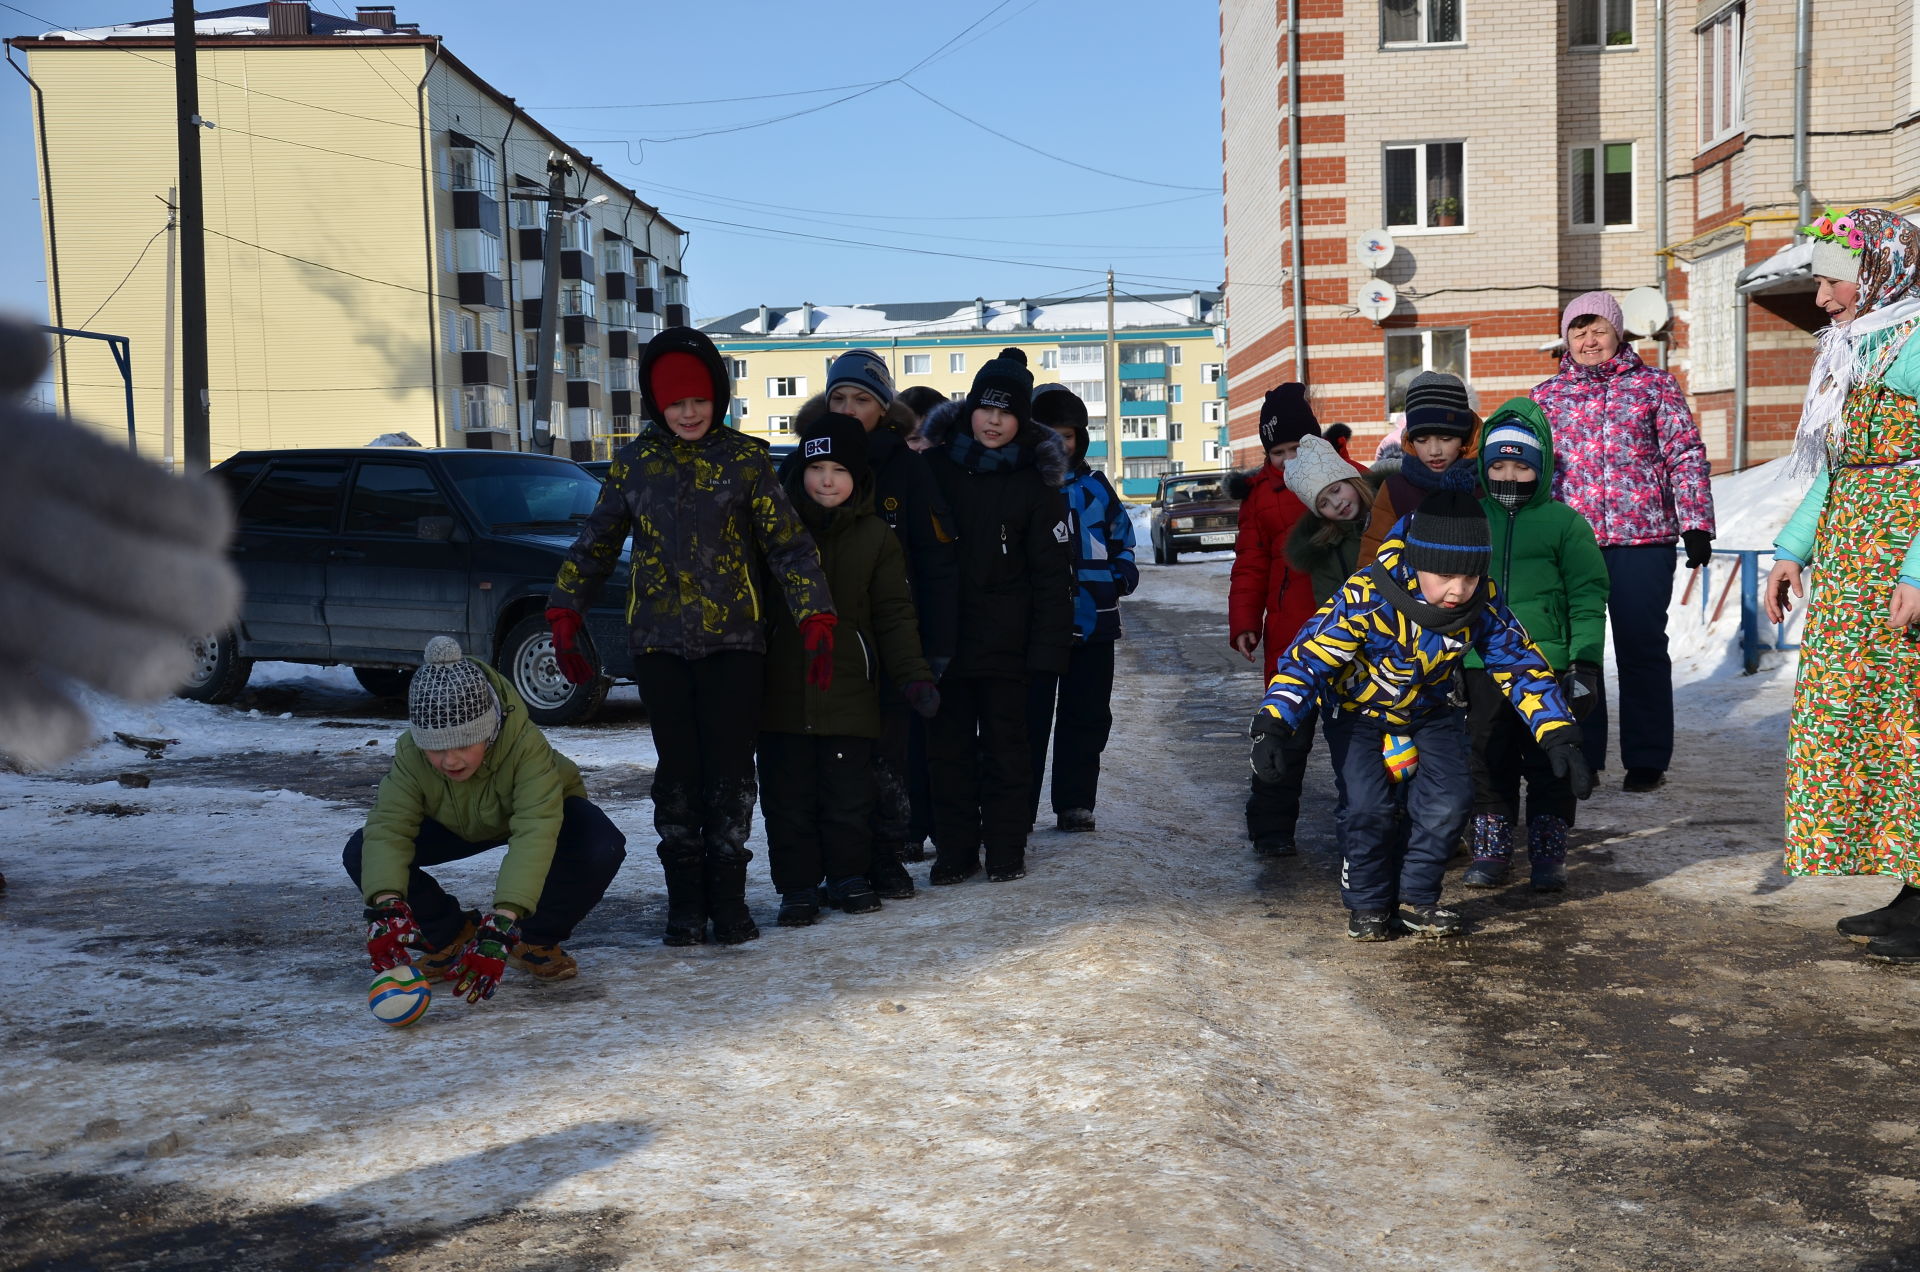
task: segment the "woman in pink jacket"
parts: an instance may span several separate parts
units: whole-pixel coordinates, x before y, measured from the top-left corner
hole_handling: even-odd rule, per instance
[[[1596,291],[1578,297],[1565,308],[1560,327],[1567,346],[1558,374],[1531,392],[1551,423],[1556,462],[1552,495],[1580,512],[1593,527],[1610,575],[1609,607],[1619,681],[1620,751],[1627,791],[1651,791],[1662,783],[1673,750],[1673,705],[1666,622],[1676,564],[1675,541],[1684,542],[1688,567],[1707,564],[1714,527],[1710,466],[1703,441],[1673,375],[1645,364],[1623,338],[1622,310],[1610,294]],[[1605,692],[1583,724],[1587,760],[1596,773],[1604,768],[1608,722]]]

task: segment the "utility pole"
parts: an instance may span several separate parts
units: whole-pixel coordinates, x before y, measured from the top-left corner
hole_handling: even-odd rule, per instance
[[[557,152],[550,154],[547,164],[548,178],[543,254],[541,323],[537,345],[536,381],[532,406],[532,449],[537,453],[553,454],[552,416],[554,389],[553,365],[558,345],[561,259],[561,240],[568,204],[565,187],[572,168],[567,158]]]
[[[193,0],[173,0],[179,188],[178,201],[181,331],[181,372],[184,413],[184,470],[190,473],[206,472],[210,465],[210,410],[208,387],[207,313],[201,156],[199,130],[204,124],[198,113],[197,54]]]
[[[1105,392],[1108,401],[1106,451],[1101,469],[1110,479],[1116,474],[1124,474],[1119,383],[1117,338],[1115,323],[1115,291],[1114,272],[1109,268],[1106,281],[1106,299]]]
[[[176,468],[176,447],[174,403],[176,342],[176,262],[178,219],[178,187],[170,187],[167,197],[168,208],[163,371],[162,415],[163,427],[162,465],[171,473]]]

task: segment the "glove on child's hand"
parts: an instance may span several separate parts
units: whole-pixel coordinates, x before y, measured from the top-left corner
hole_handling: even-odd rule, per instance
[[[1292,732],[1279,718],[1263,710],[1256,713],[1249,730],[1253,745],[1250,756],[1250,765],[1255,778],[1266,784],[1278,784],[1287,776],[1288,761],[1283,748]]]
[[[423,944],[421,932],[406,901],[400,897],[365,907],[363,913],[367,923],[367,948],[372,967],[377,971],[389,970],[402,963],[412,964],[411,951]]]
[[[1583,721],[1598,702],[1601,682],[1601,669],[1592,663],[1574,662],[1567,671],[1561,674],[1559,682],[1573,717],[1576,721]]]
[[[597,678],[598,671],[578,649],[578,641],[583,629],[583,617],[578,611],[562,606],[555,606],[545,611],[545,617],[551,629],[556,661],[563,676],[570,684],[587,685]]]
[[[931,719],[938,713],[940,705],[940,697],[936,684],[931,681],[915,681],[905,685],[904,696],[910,708],[924,719]]]
[[[803,647],[808,656],[807,679],[809,685],[823,692],[830,689],[833,676],[834,631],[837,624],[837,616],[827,613],[819,613],[810,616],[798,624]]]
[[[471,1003],[490,998],[505,975],[505,957],[515,943],[514,920],[509,916],[496,913],[487,918],[455,964],[447,970],[446,979],[455,981],[455,995],[464,996]]]
[[[1704,530],[1695,529],[1682,531],[1681,536],[1686,552],[1685,563],[1688,568],[1695,568],[1710,564],[1712,535]]]
[[[1578,729],[1557,732],[1546,744],[1544,748],[1555,776],[1565,781],[1576,800],[1587,800],[1595,788],[1594,775],[1583,755]]]

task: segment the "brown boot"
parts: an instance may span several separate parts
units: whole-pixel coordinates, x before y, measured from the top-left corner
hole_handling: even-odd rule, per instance
[[[412,960],[414,968],[430,981],[439,981],[458,960],[468,944],[478,934],[478,911],[468,910],[462,916],[461,927],[454,937],[444,944],[428,951],[415,953]]]
[[[507,961],[511,966],[527,972],[543,982],[556,982],[574,978],[577,974],[577,962],[558,945],[534,945],[523,941],[516,943],[507,956]]]

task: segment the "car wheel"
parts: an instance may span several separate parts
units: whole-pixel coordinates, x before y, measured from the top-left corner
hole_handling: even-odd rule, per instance
[[[197,701],[216,704],[231,702],[246,687],[254,661],[238,654],[235,636],[230,630],[202,635],[189,643],[193,661],[188,678],[178,691],[178,696]]]
[[[360,685],[369,693],[377,697],[388,698],[405,698],[414,672],[413,668],[355,667],[352,672]]]
[[[588,721],[603,702],[610,681],[603,675],[585,687],[569,683],[561,673],[554,652],[550,630],[542,614],[533,614],[514,625],[503,642],[496,666],[525,701],[531,721],[544,726],[573,724]],[[582,634],[583,653],[591,661],[598,662],[589,638]]]
[[[1179,551],[1173,547],[1170,540],[1169,540],[1164,551],[1164,564],[1171,566],[1177,564],[1179,559]]]
[[[1164,565],[1168,564],[1165,547],[1161,536],[1155,535],[1152,539],[1153,560],[1156,565]]]

